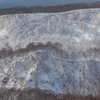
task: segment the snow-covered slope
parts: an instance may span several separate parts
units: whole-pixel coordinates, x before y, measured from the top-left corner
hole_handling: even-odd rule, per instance
[[[73,93],[88,94],[92,94],[94,95],[98,93],[100,84],[100,59],[99,61],[100,55],[99,57],[100,51],[100,44],[99,46],[100,40],[100,9],[87,9],[89,10],[83,9],[85,10],[76,10],[67,12],[57,13],[52,13],[24,14],[6,15],[0,16],[0,87],[7,88],[16,88],[20,89],[29,88],[38,88],[44,90],[50,90],[56,94],[61,93],[69,93],[67,92]]]

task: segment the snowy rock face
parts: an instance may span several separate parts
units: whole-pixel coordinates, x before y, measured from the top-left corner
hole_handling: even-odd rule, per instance
[[[100,40],[100,23],[99,19],[100,15],[100,9],[89,9],[87,10],[78,10],[66,12],[58,13],[52,13],[48,14],[44,13],[34,14],[24,14],[6,15],[0,16],[0,87],[8,89],[11,88],[23,89],[28,88],[38,88],[42,90],[49,90],[55,93],[56,94],[62,93],[63,94],[70,92],[71,93],[90,94],[96,95],[98,92],[100,88],[100,59],[99,61],[100,55],[99,57],[100,51],[100,44],[99,46]]]

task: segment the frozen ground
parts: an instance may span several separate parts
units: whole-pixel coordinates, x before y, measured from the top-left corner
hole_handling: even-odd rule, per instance
[[[100,9],[85,9],[83,10],[76,10],[67,12],[57,13],[46,13],[26,14],[4,15],[0,16],[0,87],[7,88],[16,88],[20,89],[29,88],[39,88],[43,90],[50,90],[56,94],[60,93],[64,93],[68,92],[73,93],[78,93],[87,95],[88,94],[93,94],[93,95],[97,94],[100,88],[100,55],[99,57],[100,51],[100,20],[99,22],[100,16]],[[30,48],[29,44],[33,44]],[[29,48],[30,50],[27,49]]]

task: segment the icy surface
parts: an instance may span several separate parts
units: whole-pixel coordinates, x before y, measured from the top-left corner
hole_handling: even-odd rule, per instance
[[[98,89],[100,85],[100,80],[99,82],[100,76],[100,60],[99,62],[100,56],[99,57],[100,49],[100,20],[99,22],[100,16],[100,9],[87,9],[89,10],[83,9],[85,10],[77,10],[66,12],[58,13],[54,13],[46,14],[48,13],[30,14],[24,14],[6,15],[0,16],[0,51],[4,48],[9,49],[7,48],[11,47],[13,51],[18,50],[21,48],[25,49],[28,44],[34,42],[35,46],[38,43],[42,43],[45,45],[49,42],[54,43],[58,43],[62,45],[63,46],[58,49],[60,50],[50,49],[41,49],[41,48],[35,51],[33,49],[23,55],[10,57],[8,56],[3,59],[0,59],[0,87],[7,88],[12,88],[12,87],[21,89],[28,88],[39,88],[43,90],[50,90],[56,93],[56,94],[69,92],[71,93],[92,94],[94,95],[98,93]],[[2,56],[1,54],[0,57]]]

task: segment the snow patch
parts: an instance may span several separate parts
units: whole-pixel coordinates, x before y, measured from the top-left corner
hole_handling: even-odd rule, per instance
[[[5,30],[0,30],[0,37],[3,37],[7,35],[7,31]]]

